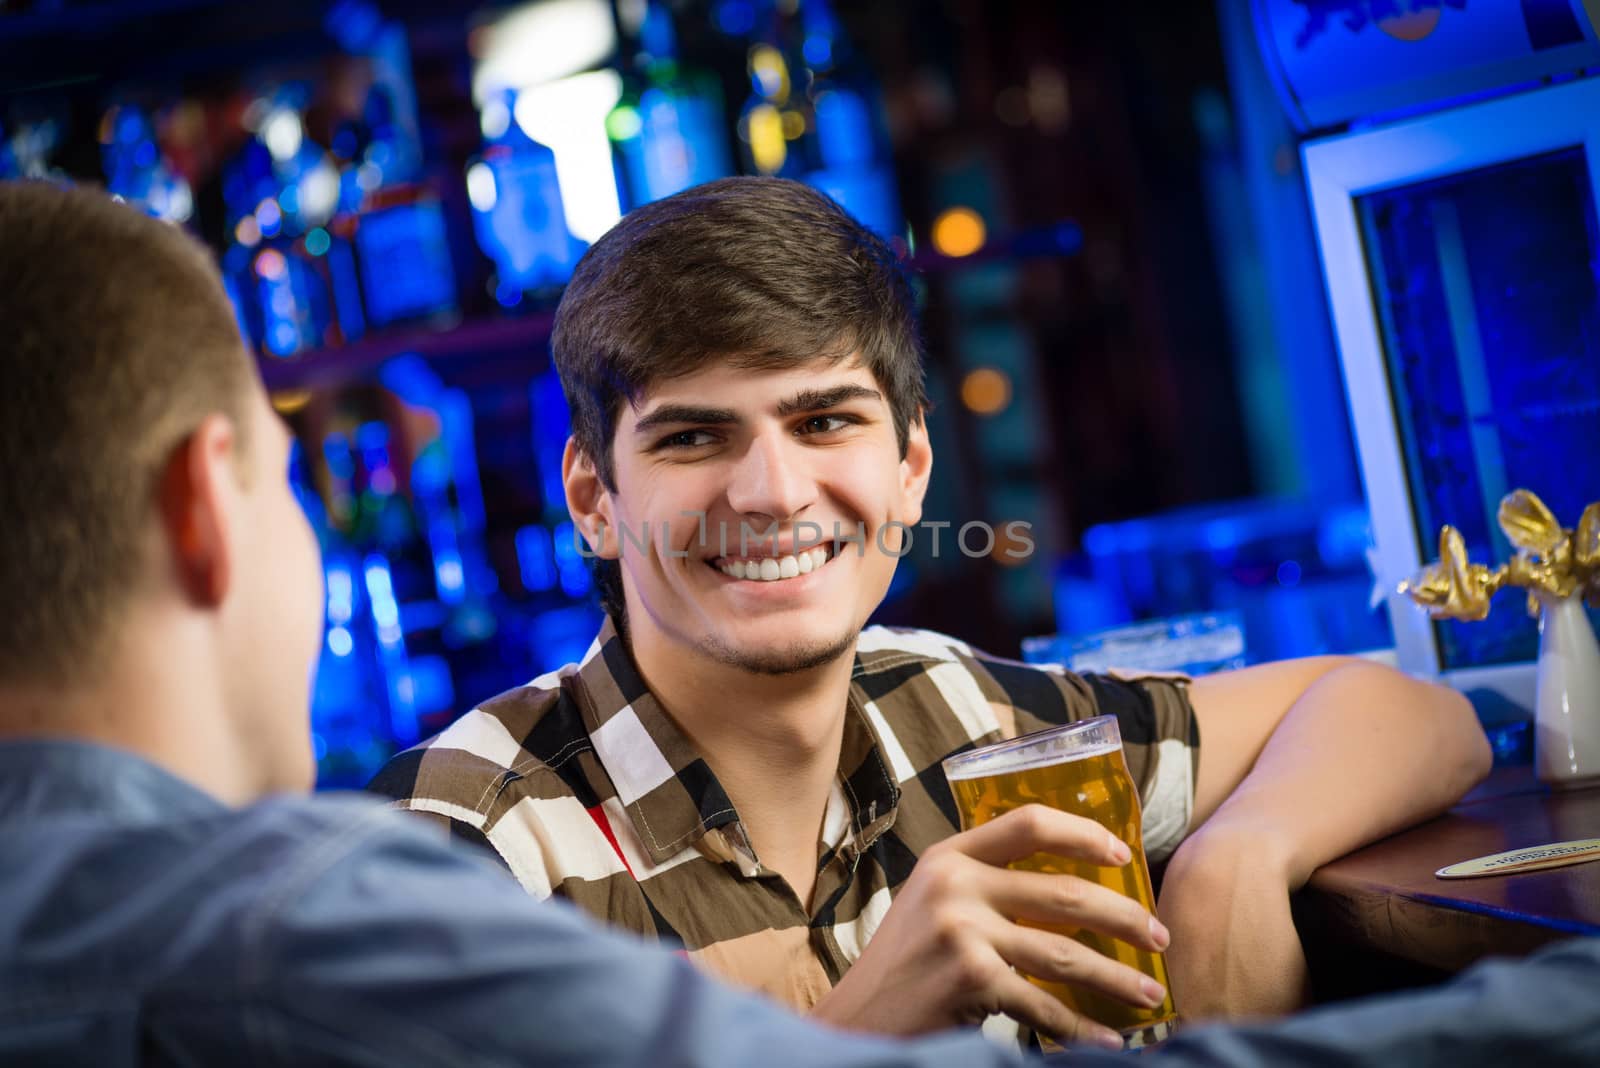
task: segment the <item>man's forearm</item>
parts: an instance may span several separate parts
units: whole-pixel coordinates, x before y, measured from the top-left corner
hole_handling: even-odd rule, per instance
[[[1302,886],[1316,867],[1384,835],[1435,815],[1453,803],[1488,771],[1490,751],[1470,707],[1459,695],[1362,660],[1328,659],[1284,664],[1196,682],[1196,708],[1203,713],[1200,822],[1169,863],[1158,911],[1174,935],[1168,961],[1181,1012],[1192,1017],[1279,1014],[1303,1005],[1308,989],[1307,969],[1289,909],[1289,892]],[[1207,754],[1210,741],[1223,745]]]
[[[1249,840],[1255,849],[1277,852],[1291,890],[1300,887],[1315,868],[1364,844],[1441,813],[1487,774],[1492,754],[1468,702],[1454,691],[1413,680],[1390,669],[1360,661],[1348,661],[1319,678],[1293,703],[1242,781],[1196,833],[1195,847],[1206,841]]]

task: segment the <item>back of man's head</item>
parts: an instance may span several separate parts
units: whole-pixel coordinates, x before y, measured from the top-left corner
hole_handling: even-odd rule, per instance
[[[229,415],[242,434],[254,374],[216,268],[205,250],[185,234],[97,191],[31,183],[0,183],[0,457],[0,492],[6,528],[0,567],[0,683],[60,683],[91,674],[129,598],[149,574],[145,536],[163,464],[172,449],[210,412]]]

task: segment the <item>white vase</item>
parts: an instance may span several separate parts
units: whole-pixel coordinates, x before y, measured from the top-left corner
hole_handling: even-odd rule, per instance
[[[1559,598],[1540,593],[1540,644],[1537,672],[1535,735],[1535,760],[1538,778],[1556,788],[1600,783],[1600,647],[1579,596]]]

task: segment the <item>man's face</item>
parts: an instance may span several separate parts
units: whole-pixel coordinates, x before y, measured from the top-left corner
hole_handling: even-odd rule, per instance
[[[324,598],[320,549],[287,477],[291,436],[258,387],[247,416],[251,421],[246,469],[233,523],[238,565],[236,595],[232,600],[230,707],[248,719],[240,724],[243,735],[254,740],[258,763],[270,790],[308,790],[316,777],[309,725],[311,679],[322,641]]]
[[[931,459],[923,426],[913,423],[906,459],[902,459],[887,401],[870,371],[853,359],[779,371],[743,371],[724,364],[655,385],[637,408],[623,407],[614,438],[615,493],[602,494],[619,546],[630,625],[635,645],[672,646],[747,670],[775,674],[818,666],[850,651],[862,626],[887,590],[905,534],[888,523],[917,523]],[[861,534],[866,546],[835,540]]]

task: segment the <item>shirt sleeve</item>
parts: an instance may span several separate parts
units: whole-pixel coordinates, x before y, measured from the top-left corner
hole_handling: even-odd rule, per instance
[[[1167,859],[1187,835],[1193,812],[1200,743],[1198,724],[1189,695],[1189,679],[1185,675],[1114,673],[1081,676],[1084,683],[1092,690],[1098,714],[1116,715],[1129,771],[1140,793],[1143,824],[1143,841],[1148,860],[1152,863]]]
[[[309,843],[261,895],[262,911],[244,922],[249,932],[241,967],[272,1000],[271,1010],[250,1014],[232,1034],[255,1047],[262,1064],[645,1066],[759,1064],[781,1068],[1022,1066],[1024,1057],[968,1031],[909,1042],[847,1034],[811,1024],[763,999],[720,986],[679,957],[597,929],[564,902],[534,902],[489,863],[449,849],[380,813]],[[1534,1049],[1542,1063],[1594,1064],[1600,1056],[1600,1004],[1592,995],[1600,967],[1600,938],[1559,943],[1522,962],[1492,961],[1437,989],[1318,1010],[1289,1020],[1240,1028],[1196,1026],[1147,1054],[1153,1065],[1254,1067],[1280,1064],[1336,1062],[1356,1068],[1409,1064],[1473,1068],[1520,1062]],[[1080,1068],[1110,1068],[1124,1057],[1078,1049],[1063,1060]]]
[[[1443,986],[1329,1006],[1282,1021],[1240,1027],[1202,1026],[1187,1030],[1140,1058],[1153,1066],[1201,1065],[1246,1068],[1304,1064],[1339,1065],[1345,1068],[1387,1068],[1392,1065],[1477,1068],[1532,1062],[1542,1065],[1600,1065],[1600,999],[1593,994],[1600,981],[1600,938],[1588,937],[1555,944],[1524,960],[1488,960]],[[1077,1058],[1069,1054],[1062,1063],[1078,1064]]]
[[[372,1063],[587,1066],[753,1064],[782,1066],[959,1065],[1022,1064],[1020,1057],[968,1032],[913,1044],[846,1034],[810,1024],[761,998],[721,987],[678,956],[599,929],[563,901],[536,902],[489,862],[448,848],[391,812],[378,811],[302,856],[264,901],[247,954],[274,1002],[251,1029],[265,1054],[262,1063],[301,1064],[325,1059],[329,1043],[366,1050]]]
[[[541,899],[551,896],[554,886],[539,848],[506,849],[504,831],[515,831],[519,819],[500,827],[510,803],[503,789],[518,773],[477,753],[430,741],[394,756],[365,787],[367,791],[390,800],[391,807],[420,820],[445,827],[453,844],[484,851],[518,879],[527,893]],[[525,835],[517,838],[525,847],[537,841],[537,836]],[[477,709],[468,716],[484,718]]]

